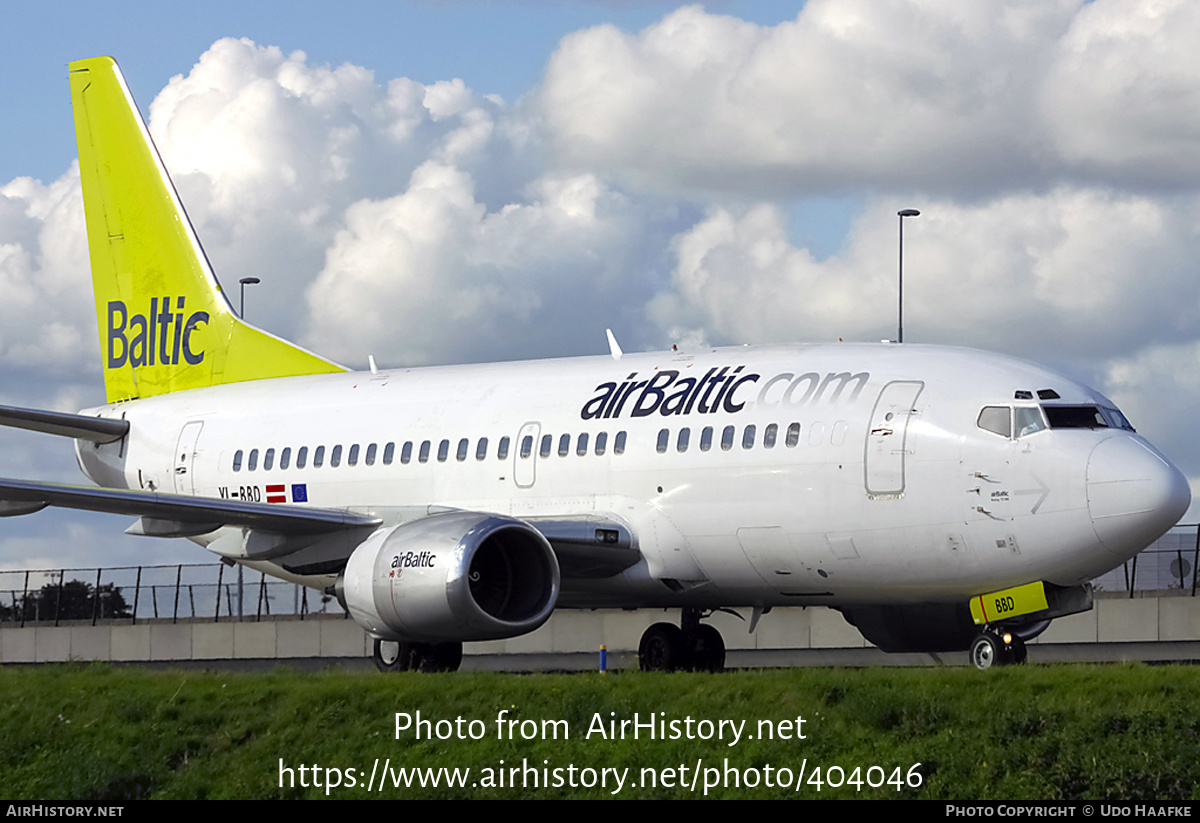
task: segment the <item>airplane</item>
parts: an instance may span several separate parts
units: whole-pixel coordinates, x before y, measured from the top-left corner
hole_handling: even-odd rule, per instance
[[[69,65],[106,402],[75,414],[5,407],[0,423],[73,439],[80,468],[95,487],[0,480],[0,515],[23,515],[51,506],[129,514],[133,535],[188,538],[225,560],[332,594],[372,639],[372,659],[384,671],[457,669],[464,642],[516,637],[540,628],[556,609],[680,609],[680,624],[655,622],[640,639],[639,664],[645,670],[721,670],[725,640],[705,619],[717,611],[750,612],[750,631],[775,607],[823,605],[837,610],[883,651],[965,651],[978,669],[1024,661],[1027,643],[1056,618],[1092,608],[1091,580],[1132,557],[1178,521],[1192,500],[1187,480],[1102,394],[1060,374],[1018,359],[964,348],[884,342],[753,346],[625,353],[609,331],[609,353],[591,357],[436,367],[351,370],[243,322],[223,293],[115,61],[102,56]]]

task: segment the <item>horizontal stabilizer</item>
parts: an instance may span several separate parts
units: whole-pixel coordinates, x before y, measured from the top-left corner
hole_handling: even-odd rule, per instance
[[[133,515],[146,518],[148,523],[206,524],[214,528],[221,526],[239,526],[286,535],[321,534],[342,530],[377,526],[382,522],[379,518],[340,510],[283,504],[259,503],[143,491],[54,484],[0,478],[0,516],[37,511],[38,504],[93,511]],[[146,528],[141,534],[154,534],[155,528]]]
[[[29,409],[7,406],[0,406],[0,425],[100,443],[116,442],[126,435],[129,429],[129,421],[100,418],[76,414]]]

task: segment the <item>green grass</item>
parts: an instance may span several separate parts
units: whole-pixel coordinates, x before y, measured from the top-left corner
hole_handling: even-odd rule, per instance
[[[0,796],[15,799],[115,801],[143,798],[231,798],[326,797],[307,768],[343,770],[331,797],[612,797],[613,771],[606,787],[578,785],[598,777],[601,769],[627,770],[619,797],[689,798],[706,793],[720,797],[1183,800],[1200,798],[1200,668],[1167,666],[1030,666],[981,672],[967,669],[807,669],[701,674],[451,675],[305,674],[281,668],[269,674],[147,670],[96,665],[59,665],[0,669]],[[688,739],[607,739],[587,731],[594,722],[634,718],[683,721],[745,721],[741,741]],[[386,763],[393,771],[404,767],[471,769],[466,786],[363,788],[373,770]],[[397,711],[427,721],[463,719],[462,733],[483,731],[482,739],[420,739],[410,730],[396,734]],[[503,709],[529,731],[553,720],[566,720],[570,739],[500,739],[495,719]],[[803,739],[757,739],[759,721],[793,721],[802,716]],[[505,768],[536,767],[539,786],[505,772],[500,786],[500,763]],[[822,779],[852,779],[857,767],[860,786],[831,787],[812,778],[816,766]]]

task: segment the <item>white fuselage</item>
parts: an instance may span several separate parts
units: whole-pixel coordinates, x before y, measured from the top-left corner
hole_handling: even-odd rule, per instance
[[[128,440],[100,447],[79,443],[83,471],[100,485],[374,512],[393,522],[444,508],[508,514],[519,518],[604,514],[628,524],[642,561],[613,578],[563,582],[562,606],[728,606],[948,602],[1036,580],[1077,586],[1130,558],[1178,520],[1191,498],[1181,473],[1140,436],[1122,427],[1051,427],[1042,408],[1057,404],[1112,409],[1112,403],[1085,386],[1028,363],[977,351],[914,345],[835,344],[736,348],[385,371],[256,381],[176,393],[92,410],[132,422]],[[985,406],[996,417],[1042,424],[1005,434],[979,425]],[[326,586],[331,575],[292,575],[304,584]],[[278,574],[287,557],[261,566]]]

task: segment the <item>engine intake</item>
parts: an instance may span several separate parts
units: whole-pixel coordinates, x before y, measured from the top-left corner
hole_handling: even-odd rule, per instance
[[[338,598],[351,617],[375,639],[417,642],[472,641],[507,638],[531,632],[547,621],[556,604],[560,586],[560,572],[554,552],[545,537],[530,525],[514,518],[475,512],[453,512],[433,515],[375,532],[354,550],[334,587]]]

